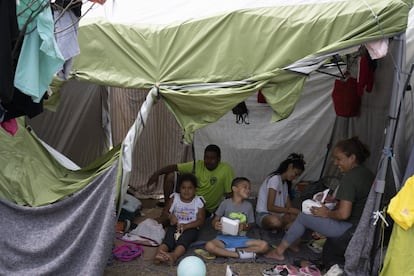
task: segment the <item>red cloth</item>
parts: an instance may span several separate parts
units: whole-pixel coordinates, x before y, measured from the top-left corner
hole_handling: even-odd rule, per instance
[[[349,77],[346,81],[340,80],[335,80],[334,88],[332,93],[332,97],[335,111],[338,116],[347,117],[351,117],[358,116],[359,114],[361,102],[361,98],[358,93],[357,88],[357,82],[355,78]]]
[[[375,66],[371,63],[369,59],[370,59],[367,53],[366,53],[361,56],[359,69],[358,86],[358,96],[362,96],[364,92],[371,92],[373,87],[374,82],[374,78]]]
[[[14,136],[18,129],[18,127],[17,123],[15,119],[10,119],[10,120],[0,123],[0,125],[5,131],[9,133],[13,136]]]
[[[259,90],[257,96],[257,102],[260,103],[267,103],[267,102],[264,96],[261,91],[262,90]]]

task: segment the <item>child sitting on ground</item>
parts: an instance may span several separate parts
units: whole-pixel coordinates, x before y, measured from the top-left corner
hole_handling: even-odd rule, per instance
[[[239,231],[237,236],[225,235],[219,235],[213,240],[207,242],[205,249],[210,253],[220,256],[239,258],[244,259],[255,258],[257,253],[266,253],[268,250],[268,243],[262,240],[252,239],[245,236],[247,231],[252,227],[255,222],[252,204],[245,200],[249,197],[250,191],[250,181],[244,177],[237,177],[232,182],[232,198],[225,199],[220,205],[215,214],[212,224],[216,230],[222,230],[222,224],[220,221],[222,216],[232,219],[239,218]]]
[[[169,197],[173,200],[169,200],[168,207],[163,210],[168,210],[168,215],[170,219],[170,226],[168,226],[165,237],[162,243],[159,247],[155,256],[154,263],[158,264],[162,262],[165,262],[171,265],[175,263],[177,259],[183,255],[192,242],[196,241],[198,236],[199,227],[203,225],[205,220],[204,199],[201,197],[196,195],[197,179],[193,174],[183,174],[178,183],[179,193],[174,193]]]

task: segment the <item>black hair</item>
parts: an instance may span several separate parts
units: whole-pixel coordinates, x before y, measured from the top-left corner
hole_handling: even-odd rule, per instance
[[[342,140],[337,142],[335,148],[337,148],[344,153],[348,157],[354,154],[356,158],[357,164],[361,164],[370,156],[370,152],[365,144],[362,143],[357,136],[351,137],[353,138]]]
[[[237,186],[240,183],[244,181],[248,181],[246,182],[251,183],[249,179],[245,177],[237,177],[233,179],[231,184],[232,188],[233,186]]]
[[[177,185],[179,190],[181,188],[181,184],[186,181],[188,181],[192,183],[195,189],[196,188],[198,187],[198,181],[195,175],[189,173],[185,173],[180,175]]]
[[[220,159],[221,155],[221,151],[220,149],[217,145],[211,144],[209,145],[205,148],[205,149],[204,153],[209,152],[215,152]]]
[[[306,162],[305,163],[303,154],[295,153],[290,153],[286,160],[282,161],[277,169],[269,174],[268,177],[269,178],[275,175],[280,175],[287,171],[289,165],[292,164],[293,168],[301,170],[302,172],[305,170],[305,166]],[[290,199],[293,200],[294,196],[293,197],[292,182],[287,180],[286,180],[288,187],[288,191]]]
[[[305,166],[306,162],[305,163],[303,154],[293,153],[291,153],[286,160],[282,161],[277,169],[269,174],[269,177],[282,174],[287,171],[289,165],[292,164],[293,168],[299,169],[303,172],[305,170]]]

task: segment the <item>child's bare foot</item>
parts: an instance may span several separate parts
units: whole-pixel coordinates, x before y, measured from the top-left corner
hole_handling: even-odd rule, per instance
[[[285,259],[284,255],[282,254],[278,254],[276,249],[274,249],[270,251],[264,255],[267,259],[268,258],[274,259],[280,261],[284,261]]]
[[[154,258],[154,264],[159,264],[163,262],[167,261],[167,260],[163,251],[158,251],[160,252],[157,252]]]
[[[155,264],[159,264],[164,261],[162,256],[161,253],[157,253],[154,258],[153,263]]]
[[[163,262],[167,262],[169,259],[168,252],[164,251],[165,250],[160,249],[156,254],[154,258],[154,262],[155,264],[159,264]]]
[[[166,260],[166,262],[170,265],[174,265],[177,259],[174,254],[168,253],[169,252],[164,252]]]

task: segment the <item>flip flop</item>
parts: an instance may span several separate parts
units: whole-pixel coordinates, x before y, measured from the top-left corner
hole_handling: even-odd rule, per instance
[[[326,237],[325,239],[313,240],[309,241],[307,244],[308,248],[312,250],[314,252],[318,254],[323,252],[323,246],[326,241]]]
[[[216,255],[212,254],[209,252],[203,249],[199,248],[200,249],[195,249],[194,252],[198,255],[207,260],[212,260],[216,258]]]

